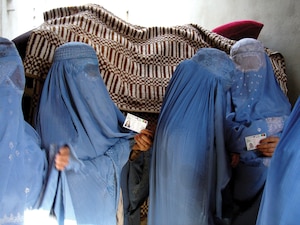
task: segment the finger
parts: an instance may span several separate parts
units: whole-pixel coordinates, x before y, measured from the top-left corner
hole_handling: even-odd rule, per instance
[[[141,145],[135,144],[134,145],[132,148],[132,150],[146,151],[149,149]]]
[[[61,158],[57,157],[56,157],[55,161],[55,165],[56,169],[61,170],[63,170],[67,164],[64,159],[63,161]]]
[[[70,152],[69,148],[70,147],[64,146],[60,148],[59,153],[60,155],[65,156],[69,156],[69,152]]]
[[[271,148],[274,148],[275,146],[271,144],[259,144],[261,145],[257,145],[256,148],[260,151],[265,151]]]
[[[66,146],[63,147],[62,146],[57,154],[56,153],[55,160],[55,166],[58,170],[62,170],[68,165],[69,161],[69,153],[70,155],[69,148]]]
[[[133,150],[140,150],[145,151],[149,149],[151,145],[151,143],[146,141],[141,137],[135,137],[136,143],[135,149]],[[137,148],[139,149],[136,149]]]
[[[153,137],[153,132],[152,131],[147,129],[142,129],[144,130],[141,130],[140,134],[142,134],[146,135],[150,138],[152,139]]]
[[[265,138],[261,140],[260,139],[260,144],[269,143],[278,143],[279,139],[279,137],[275,136],[272,136]]]
[[[66,155],[58,153],[56,156],[55,161],[57,163],[63,164],[63,163],[67,164],[68,163],[68,159],[69,159],[68,155]]]
[[[151,140],[148,136],[144,135],[140,135],[138,138],[143,145],[150,145],[152,142],[152,138]]]
[[[150,137],[144,134],[139,134],[135,136],[135,140],[138,144],[142,146],[146,146],[150,147],[152,144],[152,139],[148,138]]]
[[[141,149],[142,150],[148,150],[150,147],[150,143],[149,143],[145,141],[144,141],[141,137],[139,142],[137,142],[138,147],[139,145]]]
[[[60,163],[56,163],[55,165],[56,169],[60,171],[64,170],[65,166],[65,165]]]
[[[67,164],[66,161],[66,160],[59,156],[59,155],[58,153],[55,159],[55,165],[56,169],[61,170],[63,170],[66,164]]]
[[[259,151],[265,156],[271,157],[274,153],[275,148],[266,148]]]
[[[272,157],[274,153],[275,152],[264,152],[263,155],[268,157]]]
[[[270,150],[274,151],[277,145],[277,143],[263,143],[265,144],[261,144],[257,145],[257,149],[260,151],[270,151]]]
[[[134,144],[132,148],[132,150],[136,150],[143,151],[141,148],[138,144]]]

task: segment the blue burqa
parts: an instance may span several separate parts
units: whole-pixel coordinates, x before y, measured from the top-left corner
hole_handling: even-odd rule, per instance
[[[270,165],[269,170],[261,203],[256,225],[298,225],[299,223],[300,188],[300,124],[300,96],[298,99],[288,120],[284,128],[280,141],[277,146]]]
[[[148,225],[212,225],[222,218],[222,200],[221,193],[229,179],[229,167],[225,151],[223,125],[226,105],[226,92],[231,84],[231,76],[234,69],[234,64],[224,51],[212,48],[202,48],[190,59],[184,60],[177,67],[168,86],[158,121],[153,147],[153,154],[151,159],[150,178],[150,187]]]
[[[280,136],[285,122],[290,113],[291,106],[287,97],[281,90],[274,74],[271,62],[264,49],[262,43],[255,39],[249,38],[245,38],[235,43],[232,47],[230,54],[237,67],[237,71],[233,77],[233,84],[231,88],[231,101],[233,108],[227,113],[226,138],[227,147],[229,151],[240,154],[240,162],[234,170],[233,179],[233,198],[238,207],[236,212],[234,212],[233,224],[240,225],[255,224],[256,218],[263,189],[267,174],[268,166],[270,162],[270,157],[264,157],[256,150],[247,150],[246,147],[245,137],[253,135],[264,134],[267,136]]]
[[[77,224],[104,225],[116,224],[116,214],[119,197],[121,169],[128,159],[130,151],[129,140],[134,136],[131,132],[123,130],[122,125],[124,121],[124,117],[111,99],[101,76],[97,57],[94,49],[87,44],[76,42],[71,42],[58,47],[54,55],[53,63],[44,84],[36,121],[37,130],[41,135],[43,147],[49,152],[49,161],[52,165],[54,156],[60,146],[67,145],[71,151],[71,158],[68,167],[62,172],[58,172],[53,165],[50,169],[48,183],[46,187],[40,208],[47,210],[52,209],[60,225],[71,221]]]
[[[25,77],[24,70],[20,56],[14,44],[6,38],[0,38],[0,122],[0,214],[0,224],[24,224],[24,212],[34,208],[42,189],[47,163],[45,153],[40,147],[40,138],[33,128],[24,120],[22,108],[22,100],[25,84]]]

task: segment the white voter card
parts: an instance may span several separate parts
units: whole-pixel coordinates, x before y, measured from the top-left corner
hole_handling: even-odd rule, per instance
[[[267,138],[266,133],[261,133],[263,134],[259,134],[245,137],[246,146],[248,151],[251,150],[253,150],[257,148],[255,147],[259,144],[260,140]]]
[[[148,121],[146,120],[129,113],[128,112],[124,122],[123,127],[127,128],[128,129],[132,130],[138,133],[140,133],[140,131],[146,128],[148,123]]]

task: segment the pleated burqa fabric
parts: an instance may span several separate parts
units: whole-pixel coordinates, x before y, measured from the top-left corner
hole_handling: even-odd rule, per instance
[[[60,146],[67,145],[71,151],[71,158],[68,167],[62,172],[58,172],[53,165],[49,173],[49,179],[40,208],[48,210],[52,207],[60,225],[70,221],[79,224],[101,225],[116,224],[116,214],[119,197],[121,169],[128,159],[130,151],[129,142],[134,134],[121,128],[125,118],[111,99],[101,76],[97,57],[94,49],[87,44],[76,42],[71,42],[58,47],[54,55],[53,63],[44,85],[37,116],[37,129],[41,136],[43,145],[49,152],[49,162],[53,164],[54,156]]]
[[[225,52],[212,48],[202,48],[190,59],[181,62],[176,69],[168,86],[160,114],[154,141],[150,172],[150,197],[148,219],[148,225],[215,225],[222,216],[221,207],[222,201],[221,192],[229,180],[229,168],[224,145],[223,121],[225,117],[226,99],[226,92],[230,87],[232,74],[234,70],[234,64]]]
[[[256,224],[259,225],[295,225],[299,224],[300,187],[300,131],[300,99],[299,96],[297,101],[284,128],[280,141],[277,146],[270,165],[268,173],[264,191]]]
[[[45,152],[40,147],[40,139],[38,135],[35,131],[24,119],[22,108],[22,97],[24,92],[25,82],[25,76],[21,58],[13,42],[1,37],[0,40],[0,129],[0,224],[23,224],[25,222],[25,212],[34,209],[39,197],[43,185],[47,164]]]

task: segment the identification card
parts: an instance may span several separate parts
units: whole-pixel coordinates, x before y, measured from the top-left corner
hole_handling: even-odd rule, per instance
[[[129,129],[138,133],[140,133],[140,131],[146,128],[148,123],[148,121],[146,120],[129,113],[128,112],[124,122],[123,127]]]
[[[248,151],[251,150],[257,149],[256,148],[258,144],[259,144],[260,140],[267,138],[266,133],[261,133],[263,134],[259,134],[245,137],[246,146]]]

